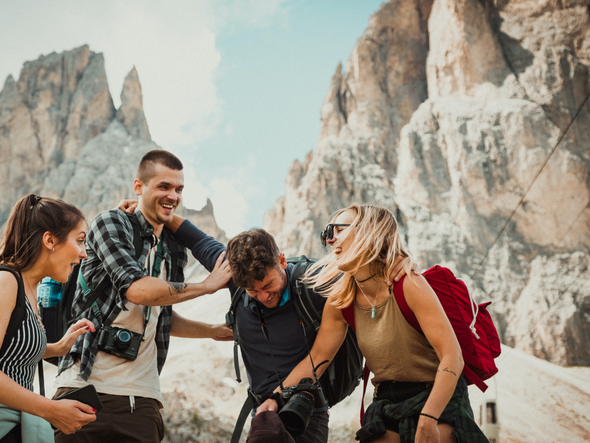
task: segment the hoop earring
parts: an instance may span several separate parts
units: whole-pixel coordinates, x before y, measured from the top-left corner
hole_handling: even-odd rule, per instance
[[[53,253],[55,248],[53,247],[51,251]]]

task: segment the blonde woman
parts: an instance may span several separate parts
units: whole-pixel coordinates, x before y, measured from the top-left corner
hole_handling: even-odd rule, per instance
[[[464,363],[456,336],[436,295],[423,277],[412,273],[413,263],[403,246],[395,217],[388,209],[380,206],[355,204],[337,212],[328,226],[323,240],[332,246],[332,252],[310,269],[307,280],[314,289],[328,297],[319,332],[311,353],[314,362],[331,361],[344,339],[348,325],[341,310],[353,304],[357,338],[368,367],[374,375],[372,382],[375,386],[376,396],[365,417],[364,425],[357,435],[361,442],[387,442],[414,441],[419,443],[450,442],[486,442],[487,440],[474,422],[464,379],[461,375]],[[422,335],[404,319],[388,284],[400,263],[408,276],[403,283],[405,298],[423,330]],[[311,377],[311,365],[308,357],[298,365],[284,382],[284,386],[296,385],[302,377]],[[257,410],[278,410],[277,402],[271,399]],[[318,368],[318,376],[328,366],[323,365]]]

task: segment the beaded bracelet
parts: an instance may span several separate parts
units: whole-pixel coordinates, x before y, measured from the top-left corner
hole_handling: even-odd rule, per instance
[[[439,421],[439,419],[435,418],[435,417],[424,413],[420,413],[419,415],[424,416],[430,418],[434,420],[438,423]]]

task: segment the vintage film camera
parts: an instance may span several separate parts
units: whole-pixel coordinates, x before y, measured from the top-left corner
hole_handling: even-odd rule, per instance
[[[284,388],[282,392],[282,397],[284,405],[280,410],[278,414],[286,429],[294,436],[302,434],[305,430],[315,409],[323,407],[328,404],[318,380],[315,384],[311,378],[302,378],[298,385]]]
[[[109,354],[132,361],[134,361],[137,357],[140,345],[144,335],[125,329],[108,326],[104,326],[101,330],[98,337],[98,349]]]

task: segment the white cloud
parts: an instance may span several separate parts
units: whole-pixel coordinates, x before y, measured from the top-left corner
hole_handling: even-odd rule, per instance
[[[0,81],[11,73],[17,78],[23,63],[53,52],[60,52],[88,44],[91,50],[104,53],[107,77],[115,105],[119,106],[119,98],[125,76],[135,65],[142,85],[145,112],[152,137],[162,148],[194,155],[200,142],[211,137],[220,126],[227,135],[234,131],[230,123],[223,122],[222,105],[218,97],[215,82],[221,56],[215,46],[217,32],[230,32],[234,26],[264,27],[276,20],[286,19],[285,6],[296,0],[176,0],[170,3],[159,0],[105,0],[98,2],[81,2],[77,0],[57,0],[52,2],[24,0],[17,2],[3,2],[0,18],[0,41],[11,43],[3,46],[0,59]],[[243,231],[248,206],[244,196],[252,193],[252,183],[242,186],[237,180],[215,179],[205,186],[198,181],[192,167],[184,169],[187,176],[185,199],[187,206],[200,210],[208,197],[212,200],[219,225],[230,235]],[[251,175],[251,168],[246,168],[245,176]]]

